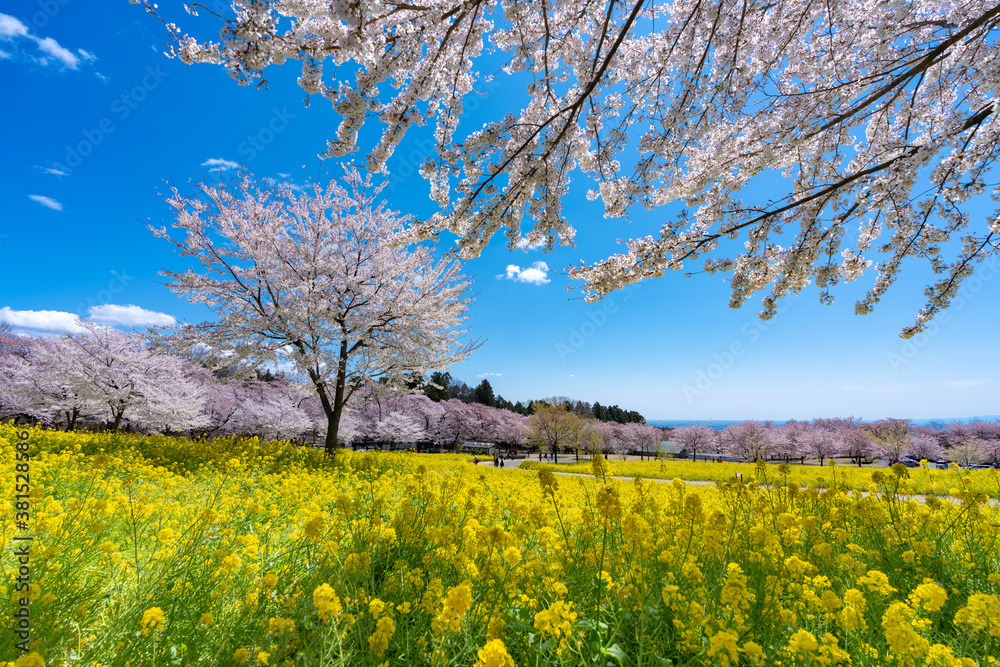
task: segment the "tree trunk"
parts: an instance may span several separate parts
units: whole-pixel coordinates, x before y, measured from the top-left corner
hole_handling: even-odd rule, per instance
[[[124,408],[117,410],[113,410],[114,421],[110,428],[112,431],[117,432],[119,429],[123,416],[124,412]]]
[[[77,408],[72,409],[74,410],[66,411],[67,425],[67,432],[74,431],[75,429],[77,420],[79,416],[79,409]]]
[[[341,343],[334,397],[331,403],[326,384],[319,376],[318,372],[310,370],[309,374],[315,387],[325,414],[328,420],[328,425],[324,442],[324,449],[326,454],[331,457],[335,457],[338,444],[339,424],[343,412],[346,377],[346,367],[348,355],[347,341],[342,339]]]

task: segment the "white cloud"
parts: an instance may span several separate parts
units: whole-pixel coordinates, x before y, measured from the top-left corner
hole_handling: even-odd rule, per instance
[[[963,380],[950,380],[942,381],[943,384],[954,387],[974,387],[990,383],[990,379],[965,379]]]
[[[497,276],[498,279],[506,279],[538,285],[548,284],[550,281],[547,274],[550,269],[544,261],[533,262],[530,268],[521,268],[520,266],[512,264],[506,267],[506,273]]]
[[[41,38],[33,37],[41,50],[47,54],[61,62],[65,66],[71,69],[77,69],[80,59],[74,53],[63,47],[54,38]],[[47,64],[43,58],[41,64]]]
[[[16,37],[27,36],[29,32],[27,26],[15,17],[5,14],[0,13],[0,39],[10,40]]]
[[[290,177],[290,174],[288,173],[278,172],[278,176],[279,176],[282,178],[286,178],[286,179]]]
[[[844,391],[858,391],[865,392],[888,393],[894,393],[898,392],[911,391],[914,387],[911,385],[874,386],[842,385],[841,389]]]
[[[40,195],[28,195],[29,198],[42,205],[57,211],[61,211],[63,207],[61,203],[49,197]]]
[[[0,321],[4,322],[19,330],[32,333],[38,333],[49,332],[59,334],[83,331],[79,318],[74,314],[66,312],[45,310],[37,311],[29,310],[19,311],[13,310],[9,307],[2,307],[0,311]]]
[[[544,239],[540,239],[534,242],[529,242],[528,238],[522,236],[518,241],[516,245],[517,248],[527,251],[542,248],[546,245],[546,241]]]
[[[238,163],[228,160],[220,158],[212,158],[203,162],[201,166],[206,166],[210,167],[209,172],[226,171],[238,168],[240,166]]]
[[[488,373],[483,373],[476,376],[478,377],[501,377],[502,375],[501,373],[497,373],[487,372]]]
[[[28,56],[44,66],[54,62],[70,69],[78,69],[81,58],[88,63],[96,60],[96,56],[89,52],[79,48],[76,53],[60,45],[53,37],[42,37],[32,34],[28,27],[15,17],[5,14],[0,14],[0,39],[12,43],[23,38],[35,42],[38,49],[46,55],[42,57]],[[12,54],[3,50],[1,58],[11,58]]]
[[[55,334],[76,333],[86,331],[81,325],[79,317],[73,313],[50,310],[14,310],[9,307],[2,307],[0,311],[0,322],[5,322],[21,332],[30,334],[51,333]],[[134,305],[123,306],[111,304],[89,307],[89,319],[104,325],[121,325],[138,327],[145,326],[166,326],[176,324],[176,319],[169,315],[144,309]]]
[[[147,310],[135,305],[124,306],[112,304],[93,306],[88,309],[90,316],[94,321],[106,324],[117,324],[129,326],[168,326],[176,324],[176,319],[168,314]]]
[[[8,59],[12,57],[12,56],[13,55],[8,52],[1,50],[0,51],[0,59]]]
[[[567,376],[572,378],[576,376],[573,374],[570,374]]]
[[[96,72],[95,75],[98,79],[104,83],[110,82],[111,78],[99,72]]]

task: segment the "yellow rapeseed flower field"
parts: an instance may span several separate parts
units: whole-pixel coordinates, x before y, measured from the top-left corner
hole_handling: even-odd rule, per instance
[[[981,492],[993,498],[1000,498],[1000,469],[968,470],[954,466],[944,471],[924,465],[911,469],[907,468],[905,474],[897,477],[884,469],[872,481],[877,469],[828,463],[824,466],[787,464],[768,465],[761,478],[754,463],[717,463],[671,459],[643,461],[606,461],[607,474],[613,476],[671,480],[676,478],[695,481],[727,481],[739,475],[747,483],[758,481],[769,483],[796,484],[801,488],[811,486],[821,489],[836,489],[868,491],[880,493],[885,481],[904,494],[953,496],[961,489]],[[528,461],[521,465],[527,469],[557,471],[575,473],[590,473],[592,464],[588,462],[564,462],[558,464]]]
[[[874,495],[793,482],[775,466],[750,467],[757,477],[705,487],[669,482],[613,480],[616,465],[599,461],[579,477],[471,466],[460,456],[344,452],[331,462],[320,453],[285,443],[233,438],[195,440],[116,434],[73,434],[30,429],[31,645],[26,656],[15,650],[16,578],[14,503],[15,429],[1,425],[0,455],[6,474],[2,528],[0,665],[131,667],[169,665],[405,666],[672,665],[961,665],[1000,665],[1000,511],[983,491],[960,479],[945,499],[912,500],[904,469],[883,470]]]

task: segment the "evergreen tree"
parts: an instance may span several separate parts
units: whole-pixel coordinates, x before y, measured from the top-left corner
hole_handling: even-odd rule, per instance
[[[433,401],[438,402],[449,400],[452,396],[450,391],[450,387],[452,380],[450,373],[437,371],[431,374],[430,379],[431,383],[440,387],[440,388],[427,384],[425,391],[425,395]]]
[[[492,387],[486,378],[475,388],[473,402],[478,403],[492,407],[495,407],[496,401]]]

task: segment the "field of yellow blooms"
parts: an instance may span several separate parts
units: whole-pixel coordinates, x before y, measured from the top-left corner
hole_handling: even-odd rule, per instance
[[[956,487],[953,500],[908,501],[898,495],[901,470],[889,471],[878,497],[783,484],[771,465],[754,469],[764,484],[724,483],[715,488],[609,479],[606,461],[597,460],[586,478],[470,465],[458,456],[344,452],[331,462],[315,451],[250,439],[195,440],[109,434],[70,434],[30,429],[31,652],[23,656],[14,649],[17,563],[11,555],[18,530],[13,522],[17,432],[0,424],[0,458],[6,471],[3,509],[0,664],[116,666],[205,665],[539,666],[752,665],[995,665],[1000,654],[1000,572],[997,510],[982,492]]]
[[[606,461],[611,475],[625,477],[641,476],[648,479],[676,479],[726,482],[740,474],[747,483],[756,479],[756,466],[751,463],[718,463],[669,459],[644,461]],[[780,484],[794,483],[803,488],[810,486],[820,489],[836,489],[881,492],[884,479],[894,477],[890,471],[828,463],[824,466],[785,464],[771,466],[771,479]],[[954,496],[961,490],[977,491],[993,498],[1000,498],[1000,470],[991,468],[986,470],[964,470],[953,464],[950,469],[940,470],[926,466],[910,469],[898,480],[900,491],[907,494]],[[590,462],[572,462],[568,459],[557,464],[526,460],[521,466],[527,469],[577,473],[590,473]]]

